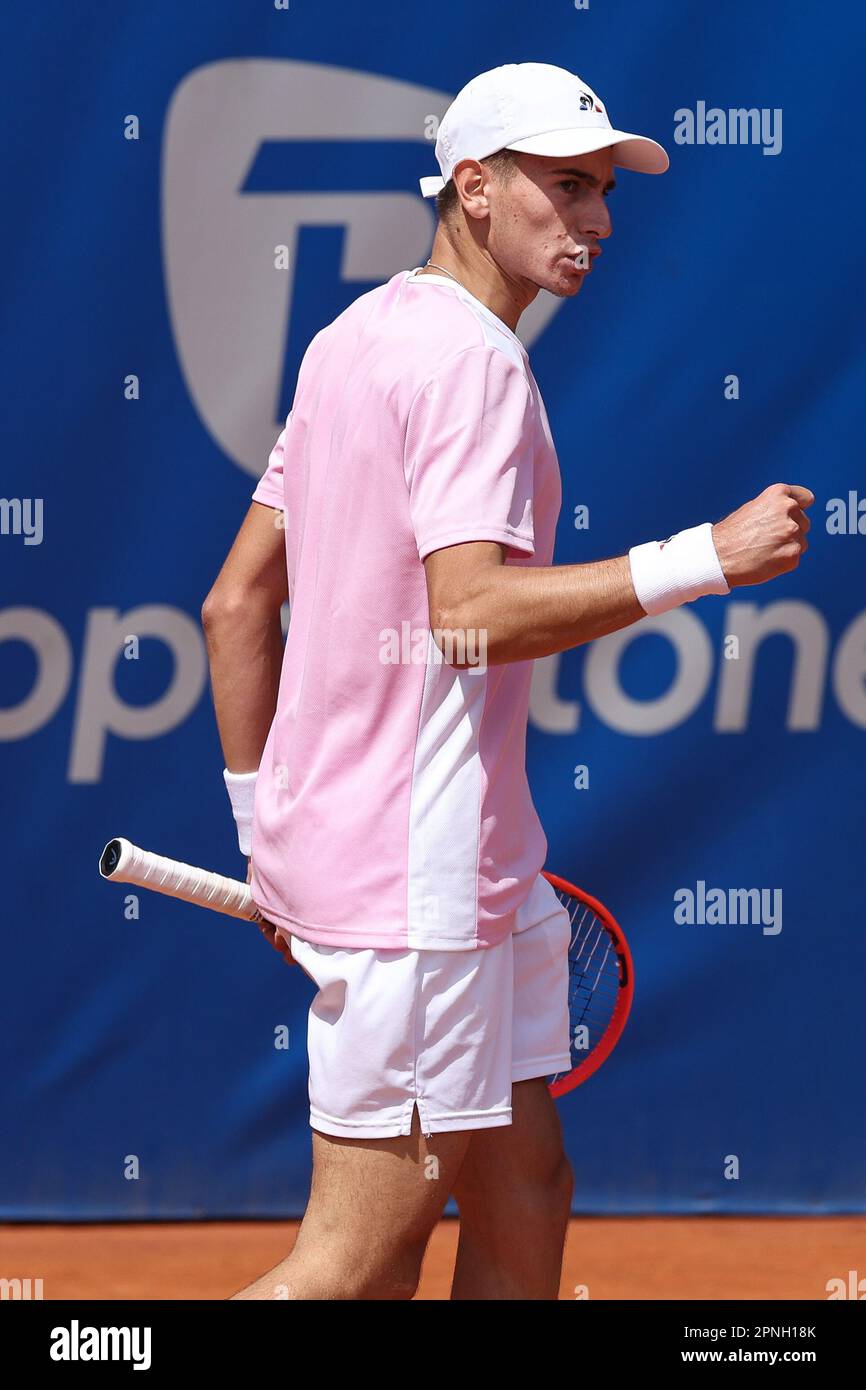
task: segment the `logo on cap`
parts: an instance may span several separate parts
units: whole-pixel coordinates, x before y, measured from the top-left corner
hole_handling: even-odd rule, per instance
[[[596,101],[594,101],[592,96],[588,92],[581,91],[579,97],[579,110],[594,110],[599,112],[603,112],[603,107]]]

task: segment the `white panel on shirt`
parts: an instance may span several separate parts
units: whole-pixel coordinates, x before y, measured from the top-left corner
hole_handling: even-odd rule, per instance
[[[445,949],[450,941],[473,942],[477,929],[477,879],[482,771],[479,752],[479,734],[488,685],[487,671],[457,670],[442,659],[431,632],[428,636],[427,664],[411,785],[408,850],[408,945],[410,949]]]

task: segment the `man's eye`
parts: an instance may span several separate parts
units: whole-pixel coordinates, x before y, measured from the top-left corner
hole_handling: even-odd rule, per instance
[[[582,192],[583,186],[576,180],[567,179],[560,182],[559,186],[567,192],[577,189]],[[603,188],[603,197],[608,198],[613,190],[610,188]]]

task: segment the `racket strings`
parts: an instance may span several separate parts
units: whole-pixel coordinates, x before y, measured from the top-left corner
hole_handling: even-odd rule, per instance
[[[568,912],[571,928],[569,947],[569,1019],[571,1060],[574,1067],[579,1066],[598,1043],[610,1025],[618,1002],[621,984],[619,959],[609,930],[585,902],[568,894],[557,891],[557,897]]]
[[[613,948],[610,936],[606,928],[586,905],[577,928],[573,932],[569,947],[569,958],[574,968],[589,977],[592,971],[595,954],[600,951],[600,960],[596,963],[597,967],[592,987],[594,988],[603,975]]]

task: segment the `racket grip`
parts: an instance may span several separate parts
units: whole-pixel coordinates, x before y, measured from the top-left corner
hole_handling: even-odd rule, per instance
[[[254,921],[261,920],[261,914],[255,905],[248,885],[238,880],[147,851],[118,836],[107,843],[100,858],[99,871],[102,876],[115,882],[126,882],[200,905],[233,917]]]

